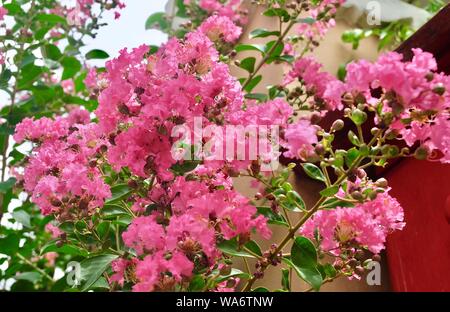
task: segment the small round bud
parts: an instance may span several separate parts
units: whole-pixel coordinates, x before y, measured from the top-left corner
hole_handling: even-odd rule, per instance
[[[344,121],[340,119],[336,120],[332,125],[331,128],[331,132],[334,132],[339,131],[343,129],[345,124],[344,125]]]
[[[433,92],[437,94],[442,96],[444,94],[446,90],[445,86],[441,83],[439,83],[433,88]]]
[[[418,148],[417,148],[414,154],[414,157],[419,160],[426,160],[428,156],[428,150],[424,147],[420,147]]]
[[[378,179],[375,183],[375,185],[382,188],[386,188],[388,186],[388,182],[385,178],[382,178]]]

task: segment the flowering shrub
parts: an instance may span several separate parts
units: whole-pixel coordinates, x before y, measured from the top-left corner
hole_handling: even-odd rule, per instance
[[[144,45],[131,50],[123,49],[117,58],[107,62],[104,71],[92,68],[77,79],[70,81],[80,68],[61,78],[61,89],[72,98],[78,95],[99,100],[92,115],[90,106],[54,110],[49,117],[39,116],[24,118],[15,126],[14,141],[19,144],[26,140],[32,144],[32,151],[20,161],[9,162],[17,183],[30,197],[27,203],[38,206],[44,218],[39,220],[47,232],[48,242],[41,247],[39,254],[50,255],[51,261],[66,256],[81,260],[81,276],[75,285],[80,290],[99,289],[145,291],[252,291],[256,280],[263,279],[265,270],[271,266],[283,267],[282,290],[290,291],[289,269],[294,271],[315,290],[338,277],[360,278],[371,258],[382,252],[388,234],[405,226],[402,207],[389,193],[388,182],[383,178],[373,181],[364,170],[372,166],[385,166],[390,158],[414,156],[449,163],[449,77],[439,72],[432,55],[416,48],[412,61],[406,62],[398,53],[386,53],[375,62],[358,61],[348,64],[343,82],[325,72],[314,58],[305,54],[314,50],[328,28],[334,25],[333,17],[342,2],[338,0],[298,1],[285,5],[284,1],[266,1],[264,15],[279,19],[280,30],[256,29],[250,37],[275,38],[264,45],[238,44],[244,22],[240,1],[178,1],[177,10],[184,16],[193,15],[195,23],[185,25],[186,33],[170,39],[158,49]],[[305,174],[323,184],[317,203],[311,207],[306,206],[301,196],[287,180],[295,166],[301,167]],[[266,64],[282,64],[290,68],[281,84],[268,87],[268,93],[252,93],[263,77],[258,72]],[[241,194],[233,187],[233,177],[250,177],[257,192],[251,199]],[[7,255],[25,260],[42,275],[42,264],[33,262],[18,250],[19,243],[3,237],[8,244]],[[356,129],[348,131],[342,119],[335,120],[331,127],[319,126],[318,119],[334,110]],[[335,146],[333,140],[345,130],[351,147],[345,150]],[[92,3],[78,2],[79,28],[91,14],[83,10]],[[247,71],[249,76],[238,79],[229,74],[232,63]],[[280,242],[272,241],[272,230],[281,227],[286,233]],[[256,51],[261,57],[238,58],[241,51]],[[247,270],[243,271],[234,266],[236,257],[244,258]],[[69,287],[64,278],[54,284],[51,277],[48,287]],[[168,19],[159,15],[149,20],[161,26]],[[276,160],[281,156],[287,159],[288,166],[278,168]],[[271,247],[263,251],[258,242],[269,239]],[[369,135],[363,132],[363,124],[374,124]],[[409,147],[398,148],[394,140],[405,141]],[[37,87],[38,80],[29,81],[32,93]],[[291,28],[296,35],[287,37]],[[82,80],[87,89],[80,89]]]

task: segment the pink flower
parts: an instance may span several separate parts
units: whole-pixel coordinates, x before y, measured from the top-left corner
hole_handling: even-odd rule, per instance
[[[64,232],[57,227],[55,226],[51,223],[47,223],[45,227],[45,231],[51,234],[52,238],[57,238],[61,236]]]
[[[8,10],[2,6],[0,8],[0,21],[3,20],[4,20],[4,16],[8,14]]]
[[[314,152],[314,144],[318,143],[317,134],[317,127],[313,125],[307,120],[299,120],[297,123],[289,125],[286,130],[284,136],[285,142],[282,142],[282,146],[288,150],[283,155],[289,158],[297,158],[305,160]]]
[[[147,217],[139,217],[134,219],[132,224],[128,228],[122,235],[123,241],[128,247],[136,249],[138,254],[142,254],[146,251],[159,250],[163,248],[165,244],[165,232],[162,226],[156,223],[155,217],[149,216]]]
[[[376,254],[386,247],[384,247],[386,236],[395,230],[401,230],[405,224],[403,221],[404,216],[403,210],[397,201],[386,193],[378,194],[376,199],[372,201],[360,204],[353,208],[338,208],[331,210],[322,210],[316,213],[313,218],[307,221],[300,231],[301,234],[313,239],[315,231],[318,231],[321,240],[320,242],[322,250],[338,254],[341,244],[355,239],[361,246]]]
[[[322,65],[316,61],[313,57],[304,57],[296,60],[291,71],[285,76],[283,84],[287,85],[297,79],[303,83],[308,91],[312,92],[325,100],[326,109],[334,110],[334,109],[342,107],[341,100],[342,95],[346,90],[346,86],[329,73],[321,71]]]
[[[235,25],[231,19],[225,16],[213,15],[207,19],[199,26],[198,30],[204,34],[212,41],[216,41],[221,40],[231,43],[237,40],[240,36],[242,32],[242,28]]]
[[[74,94],[75,92],[75,85],[72,79],[67,79],[69,80],[65,80],[61,81],[61,85],[65,93],[70,94]]]

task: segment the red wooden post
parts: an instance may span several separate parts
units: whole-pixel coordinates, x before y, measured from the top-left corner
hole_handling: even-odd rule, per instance
[[[392,188],[391,194],[396,197],[405,210],[406,227],[403,231],[392,234],[388,239],[387,254],[392,287],[396,291],[450,291],[450,165],[445,165],[435,162],[430,162],[408,159],[391,166],[388,171],[383,173],[388,179]],[[412,57],[411,49],[418,47],[435,55],[440,71],[450,74],[450,5],[448,5],[408,40],[397,50],[405,55],[406,61]]]

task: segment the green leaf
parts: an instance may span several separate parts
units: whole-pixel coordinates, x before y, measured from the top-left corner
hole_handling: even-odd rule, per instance
[[[268,64],[272,63],[275,60],[279,58],[282,53],[284,49],[284,44],[283,42],[271,41],[266,44],[265,49],[266,53],[269,53],[270,50],[273,49],[268,57],[267,61],[265,62]],[[274,47],[275,43],[277,45]]]
[[[90,51],[86,54],[86,59],[105,59],[109,58],[109,54],[106,52],[102,50],[98,49],[94,49]]]
[[[65,18],[55,14],[37,14],[35,18],[36,20],[41,21],[47,22],[52,24],[56,24],[58,23],[62,24],[66,24],[67,22]]]
[[[346,65],[345,64],[341,64],[339,67],[337,74],[338,79],[341,81],[345,81],[345,80],[347,73]]]
[[[145,28],[146,30],[155,28],[163,30],[168,29],[169,25],[168,21],[167,21],[165,12],[156,12],[148,17],[145,24]]]
[[[52,44],[48,44],[42,47],[43,57],[46,58],[50,59],[54,61],[59,61],[62,56],[62,54],[58,47]]]
[[[252,292],[269,292],[271,291],[267,288],[263,287],[258,287],[254,289],[253,288]]]
[[[232,238],[234,239],[224,241],[218,244],[218,249],[225,253],[226,254],[234,256],[244,257],[251,258],[256,258],[253,255],[245,251],[246,250],[239,249],[238,245],[237,240],[236,238]]]
[[[279,8],[270,8],[263,13],[263,15],[271,17],[276,16],[278,16],[282,18],[283,22],[285,22],[289,21],[290,17],[290,14],[285,9]]]
[[[244,91],[249,92],[250,92],[260,83],[262,79],[262,75],[254,76],[244,89]],[[245,82],[245,79],[244,80]]]
[[[119,201],[123,199],[124,199],[130,195],[132,191],[129,188],[127,184],[118,184],[110,188],[111,189],[112,197],[108,199],[105,201],[105,205],[108,205]]]
[[[129,213],[125,208],[119,205],[113,204],[106,204],[101,210],[101,212],[105,219],[106,218],[114,218],[121,215],[128,215]]]
[[[14,210],[12,213],[13,218],[24,226],[28,228],[31,228],[30,216],[26,211],[22,210]]]
[[[233,277],[236,278],[238,277],[241,278],[247,279],[251,277],[250,274],[247,273],[235,268],[234,267],[231,271],[231,273],[227,275],[218,277],[215,281],[219,283],[225,281]]]
[[[87,291],[99,278],[107,269],[111,265],[109,264],[119,256],[111,254],[104,254],[100,255],[94,257],[83,260],[80,265],[81,266],[80,275],[81,280],[85,282],[81,288],[81,291]]]
[[[289,269],[283,268],[282,269],[282,280],[281,282],[283,290],[288,291],[290,291],[290,273]]]
[[[0,184],[0,193],[5,193],[10,190],[12,189],[16,182],[16,179],[13,177],[12,177],[7,180],[8,181],[2,182]]]
[[[13,16],[20,15],[24,15],[25,13],[19,4],[12,2],[13,3],[4,4],[3,7],[8,10],[8,15]]]
[[[254,57],[250,57],[243,59],[240,63],[239,67],[244,69],[250,73],[253,73],[255,68],[256,58]]]
[[[262,256],[262,252],[260,246],[254,240],[250,240],[249,242],[245,244],[245,247],[254,253],[260,256]]]
[[[34,283],[38,281],[42,278],[40,273],[36,272],[23,272],[25,273],[21,273],[15,276],[14,275],[14,279],[19,280],[24,280]]]
[[[186,160],[182,162],[184,163],[177,163],[172,166],[171,169],[173,171],[178,175],[180,176],[184,175],[184,174],[194,170],[199,164],[201,162],[197,161],[192,161]]]
[[[75,57],[71,56],[66,56],[61,62],[61,64],[64,68],[61,80],[64,80],[69,79],[73,77],[81,70],[82,66],[80,62]]]
[[[264,45],[256,44],[240,44],[236,46],[235,49],[237,52],[248,51],[257,51],[262,53],[263,55],[265,52],[265,47]]]
[[[318,180],[324,182],[326,181],[326,179],[322,172],[320,168],[313,164],[309,163],[304,163],[306,164],[302,164],[302,166],[306,174],[310,177],[316,180]]]
[[[18,89],[22,90],[26,88],[35,82],[35,81],[43,72],[43,67],[37,66],[32,63],[31,64],[24,66],[20,72],[18,84]]]
[[[325,189],[320,192],[320,195],[324,197],[330,197],[336,194],[339,190],[339,186],[337,185],[333,186],[331,186]]]
[[[8,83],[12,76],[12,72],[8,69],[5,69],[1,72],[0,77],[0,89],[5,89],[8,87]]]
[[[206,284],[205,280],[203,276],[203,275],[198,274],[200,275],[196,275],[192,278],[190,283],[188,289],[190,292],[200,292],[204,289]]]
[[[0,253],[12,256],[18,251],[20,239],[19,238],[16,234],[11,234],[3,238],[0,238]]]
[[[316,249],[314,245],[308,238],[300,236],[295,238],[294,243],[291,249],[291,259],[293,263],[297,266],[301,268],[315,268],[317,265],[317,254]]]
[[[354,147],[348,150],[346,155],[345,160],[347,166],[350,167],[353,163],[358,157],[360,154],[359,150],[356,148]]]
[[[347,207],[349,208],[354,207],[354,204],[349,202],[345,201],[335,198],[331,198],[327,200],[321,205],[322,210],[323,209],[333,209],[337,207],[341,207],[345,208]]]
[[[266,29],[262,28],[257,28],[250,33],[249,37],[250,39],[257,38],[264,38],[270,36],[279,36],[281,32],[277,31],[270,31]]]
[[[323,280],[322,276],[320,272],[317,268],[301,268],[297,266],[289,259],[285,257],[281,260],[289,266],[292,267],[299,277],[306,282],[312,286],[315,290],[319,290],[323,282]]]
[[[81,256],[85,257],[89,254],[88,253],[87,251],[75,245],[70,243],[66,243],[61,246],[62,247],[57,247],[56,243],[57,241],[56,240],[48,242],[46,245],[45,244],[42,248],[40,252],[41,255],[45,254],[49,252],[56,252],[60,254],[66,254],[76,256]]]
[[[245,97],[247,99],[252,99],[256,100],[260,102],[263,102],[267,100],[267,95],[262,93],[248,93],[250,94],[245,94],[244,98]]]
[[[286,197],[294,203],[299,206],[300,206],[300,208],[304,210],[306,209],[306,205],[301,196],[296,191],[292,190],[286,193]]]
[[[262,215],[267,218],[269,224],[280,225],[285,227],[289,227],[289,226],[285,219],[282,215],[276,213],[269,207],[257,207],[258,213],[258,214]]]

